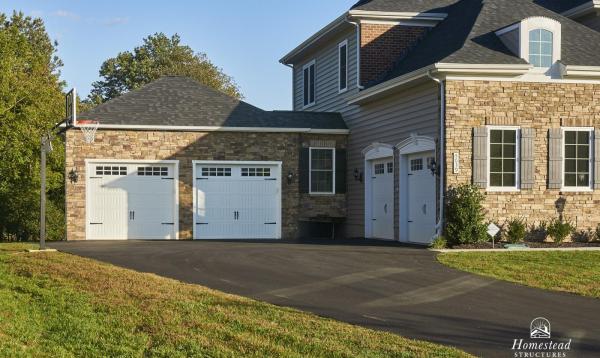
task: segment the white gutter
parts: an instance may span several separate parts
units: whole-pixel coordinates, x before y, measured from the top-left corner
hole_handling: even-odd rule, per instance
[[[356,79],[357,77],[356,84],[358,89],[361,90],[365,88],[361,85],[361,62],[360,58],[361,50],[361,30],[360,23],[349,20],[347,20],[347,22],[355,26],[356,30]]]
[[[379,11],[357,10],[350,10],[347,14],[351,16],[363,19],[396,20],[418,20],[441,21],[445,19],[448,15],[445,13],[430,13],[408,12],[391,12]]]
[[[272,133],[303,133],[326,134],[349,134],[349,129],[324,129],[302,128],[281,128],[259,127],[230,127],[208,126],[178,126],[156,125],[134,125],[112,124],[100,124],[97,129],[104,130],[134,130],[157,131],[171,131],[194,132],[249,132]],[[72,128],[78,128],[77,126]]]
[[[563,72],[564,75],[568,77],[600,77],[600,66],[583,66],[569,65],[565,65]]]
[[[440,92],[440,121],[439,160],[440,161],[439,166],[440,170],[439,175],[439,218],[438,223],[436,226],[436,233],[438,237],[443,235],[444,221],[444,204],[445,164],[445,158],[446,154],[445,149],[445,108],[446,110],[445,101],[445,81],[439,79],[433,76],[431,70],[427,74],[429,78],[438,83]]]

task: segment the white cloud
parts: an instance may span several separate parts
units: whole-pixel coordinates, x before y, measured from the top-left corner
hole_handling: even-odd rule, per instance
[[[78,14],[65,10],[57,10],[52,13],[53,16],[59,17],[66,18],[77,21],[80,20],[80,16]]]

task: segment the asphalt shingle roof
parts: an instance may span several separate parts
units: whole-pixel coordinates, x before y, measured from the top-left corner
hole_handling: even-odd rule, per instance
[[[138,89],[111,100],[79,115],[78,119],[96,120],[103,124],[136,125],[200,126],[239,127],[295,128],[328,129],[348,129],[339,113],[279,111],[266,111],[212,89],[188,77],[176,76],[165,76]]]
[[[600,33],[534,3],[530,0],[459,0],[446,9],[448,17],[428,33],[411,51],[404,55],[388,73],[367,86],[371,86],[436,63],[495,64],[525,64],[526,62],[508,49],[495,34],[496,31],[533,16],[541,16],[554,19],[562,23],[562,63],[569,65],[600,66]]]
[[[548,9],[556,12],[561,13],[576,7],[582,5],[591,1],[592,0],[534,0],[534,4],[535,3]]]
[[[427,12],[434,13],[441,10],[446,7],[460,0],[361,0],[352,7],[353,10],[376,11],[403,12]]]

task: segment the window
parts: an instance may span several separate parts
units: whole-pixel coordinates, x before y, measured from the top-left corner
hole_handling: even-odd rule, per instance
[[[137,174],[139,176],[168,176],[168,167],[160,167],[156,166],[156,167],[149,166],[147,167],[138,167]]]
[[[334,182],[335,149],[331,148],[310,148],[310,193],[313,194],[331,194],[335,193]]]
[[[587,129],[578,130],[568,129],[564,129],[564,182],[563,186],[567,188],[591,188],[591,183],[592,137],[591,130]]]
[[[529,31],[529,62],[536,67],[543,67],[547,68],[552,66],[553,60],[553,33],[550,31],[542,29],[537,29]]]
[[[499,188],[517,188],[517,133],[518,129],[490,129],[489,134],[490,138],[489,171],[489,186]]]
[[[384,174],[385,172],[385,167],[383,163],[379,163],[374,165],[374,173],[377,174]]]
[[[269,177],[270,175],[270,168],[242,168],[241,171],[241,176],[246,177]]]
[[[123,166],[96,166],[96,175],[127,175],[127,167]]]
[[[217,167],[203,167],[201,171],[202,171],[202,176],[217,176],[224,177],[222,176],[230,177],[231,175],[231,168]]]
[[[303,68],[303,103],[305,107],[315,104],[315,60],[307,64]]]
[[[410,170],[413,171],[419,171],[423,170],[423,159],[421,158],[417,158],[419,159],[414,159],[410,160]]]
[[[344,41],[338,45],[338,59],[339,67],[338,65],[339,73],[339,93],[343,92],[347,90],[348,74],[348,65],[347,67],[348,59],[348,42]]]
[[[393,173],[393,166],[394,168],[393,162],[388,162],[387,165],[387,173]]]

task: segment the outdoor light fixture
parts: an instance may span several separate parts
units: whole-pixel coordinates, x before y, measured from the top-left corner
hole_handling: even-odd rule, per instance
[[[291,171],[289,171],[287,176],[287,180],[288,184],[292,184],[294,175],[295,174]]]
[[[435,159],[433,158],[432,157],[429,163],[429,168],[431,171],[432,175],[436,175],[438,170],[437,169],[437,164]]]
[[[355,181],[363,182],[363,173],[358,170],[358,168],[355,168],[354,171],[354,177]]]
[[[74,169],[73,169],[68,173],[68,177],[71,183],[72,184],[73,184],[77,183],[78,179],[78,174],[76,170]]]

